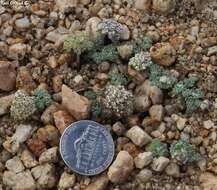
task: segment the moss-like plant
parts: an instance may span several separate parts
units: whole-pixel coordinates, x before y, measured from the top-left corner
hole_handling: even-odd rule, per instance
[[[200,160],[201,158],[202,160],[202,156],[197,152],[195,150],[187,141],[181,139],[175,143],[171,145],[170,149],[170,153],[172,158],[175,159],[183,164],[185,164],[195,162]]]
[[[150,49],[152,45],[152,40],[148,37],[144,37],[144,38],[136,40],[134,43],[134,46],[133,51],[135,54],[140,52],[142,51],[146,51]]]
[[[164,142],[163,144],[159,139],[156,139],[152,140],[152,141],[149,148],[151,152],[152,152],[155,157],[166,156],[164,157],[168,156],[169,153],[168,152],[167,146]]]
[[[119,118],[124,117],[126,117],[132,114],[134,109],[134,97],[131,91],[126,90],[124,86],[118,85],[117,86],[113,85],[108,85],[105,89],[103,95],[102,102],[102,106],[104,110],[104,112],[115,116]]]
[[[121,73],[110,72],[109,75],[109,79],[111,84],[114,85],[127,85],[130,80],[130,78],[128,76]]]
[[[31,116],[35,113],[36,109],[34,102],[34,97],[28,96],[24,91],[18,90],[15,94],[10,110],[11,117],[16,121],[24,121],[30,119]]]
[[[154,85],[162,89],[170,89],[174,86],[177,81],[176,77],[172,75],[169,71],[165,70],[162,66],[155,64],[151,64],[149,67],[149,72],[150,74],[149,79],[153,85]]]
[[[130,66],[134,69],[138,71],[142,71],[147,69],[152,63],[153,65],[153,62],[152,62],[150,54],[147,52],[142,51],[142,52],[135,54],[135,56],[130,59],[129,62],[129,66]]]
[[[94,52],[91,56],[92,60],[96,63],[98,64],[101,63],[105,61],[113,62],[117,60],[118,58],[118,54],[117,49],[114,45],[110,44],[111,45],[104,46],[101,51]]]
[[[193,112],[201,105],[204,94],[201,90],[196,88],[195,85],[198,79],[195,77],[191,77],[184,79],[184,80],[177,83],[174,87],[171,93],[172,96],[181,96],[185,102],[186,108],[186,113],[190,114],[191,113]]]
[[[100,103],[98,101],[98,97],[99,97],[101,93],[90,90],[88,92],[87,90],[84,94],[84,96],[88,98],[91,102],[91,112],[93,117],[98,117],[101,113],[102,110],[101,109]]]
[[[73,34],[67,37],[64,41],[64,46],[63,44],[64,49],[68,51],[69,52],[73,51],[77,56],[77,61],[80,62],[80,55],[84,52],[90,50],[94,47],[94,43],[93,42],[86,33],[81,31],[78,31]]]
[[[48,106],[51,104],[52,100],[50,95],[46,90],[42,89],[37,89],[34,93],[35,98],[34,99],[35,106],[38,111],[42,111],[43,110]]]

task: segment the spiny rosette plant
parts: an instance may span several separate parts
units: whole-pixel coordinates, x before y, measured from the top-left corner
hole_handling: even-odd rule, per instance
[[[133,112],[134,107],[133,103],[134,99],[132,92],[129,91],[124,88],[124,86],[120,85],[115,86],[113,85],[108,85],[105,89],[103,94],[102,103],[103,110],[104,112],[115,116],[119,118],[124,117],[126,117],[132,114]]]
[[[46,90],[42,89],[37,89],[34,93],[35,98],[34,99],[35,106],[38,111],[42,111],[48,106],[51,104],[52,100],[50,95]]]
[[[163,144],[159,139],[156,139],[152,140],[152,141],[149,148],[151,152],[152,152],[155,157],[159,157],[163,156],[165,157],[169,155],[168,148],[167,150],[167,146],[164,142]]]
[[[94,44],[92,40],[91,41],[89,37],[85,32],[81,31],[78,31],[73,34],[67,37],[64,41],[64,49],[70,52],[71,51],[75,51],[73,52],[79,56],[84,52],[89,50],[93,48]]]
[[[191,144],[190,144],[186,141],[182,139],[171,145],[170,149],[170,153],[172,158],[177,160],[179,162],[183,164],[190,164],[188,163],[196,162],[202,159],[202,156],[193,148]]]
[[[151,57],[149,53],[150,52],[146,52],[142,51],[142,52],[135,54],[135,56],[130,59],[129,62],[129,66],[130,66],[134,69],[138,71],[142,71],[147,69],[147,67],[149,67],[152,63],[153,65],[152,59],[151,61]]]
[[[113,43],[115,43],[121,40],[121,36],[123,32],[124,34],[125,28],[123,27],[126,27],[113,19],[106,19],[102,21],[98,24],[97,28],[100,33],[107,36]]]
[[[28,94],[21,90],[18,90],[15,94],[10,110],[11,117],[16,121],[24,121],[30,119],[30,117],[34,114],[37,109],[35,106],[34,97],[29,96]]]
[[[87,91],[84,94],[84,96],[88,98],[91,102],[91,112],[93,117],[96,117],[100,116],[101,112],[102,111],[101,106],[98,100],[98,98],[101,94],[100,92],[96,92],[91,90]]]
[[[204,93],[199,89],[195,88],[195,85],[198,80],[196,77],[191,77],[184,79],[184,80],[177,83],[174,87],[171,93],[173,97],[174,96],[181,96],[185,102],[186,108],[186,113],[190,114],[191,113],[195,111],[200,106],[202,102],[202,98],[204,97]]]

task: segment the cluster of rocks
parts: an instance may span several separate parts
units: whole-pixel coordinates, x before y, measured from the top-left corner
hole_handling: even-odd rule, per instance
[[[41,189],[109,190],[148,189],[202,189],[211,190],[217,188],[217,172],[216,168],[217,158],[217,135],[216,131],[217,101],[216,97],[217,87],[216,75],[217,55],[216,18],[217,12],[215,2],[211,4],[212,8],[202,1],[146,0],[127,1],[123,0],[97,0],[93,2],[86,0],[65,0],[45,1],[41,0],[24,7],[5,7],[0,4],[0,135],[0,189],[28,190]],[[187,74],[199,76],[199,86],[204,89],[206,95],[198,113],[194,113],[189,117],[183,114],[183,102],[178,99],[168,99],[166,92],[151,83],[145,70],[147,65],[142,65],[140,72],[128,67],[119,60],[115,63],[104,62],[100,65],[90,64],[81,65],[80,71],[75,69],[75,55],[62,51],[62,44],[65,38],[78,30],[83,30],[93,38],[97,37],[99,31],[108,35],[109,39],[115,42],[119,40],[136,40],[145,34],[153,43],[148,53],[136,56],[142,63],[152,61],[171,71],[176,78],[184,78]],[[127,73],[133,80],[120,89],[121,93],[114,94],[125,100],[114,102],[111,85],[107,92],[108,99],[104,108],[112,109],[116,114],[118,121],[112,121],[106,118],[96,118],[101,122],[106,125],[115,136],[116,152],[115,159],[107,171],[97,177],[86,177],[75,174],[65,166],[59,155],[58,150],[60,136],[69,124],[78,120],[91,118],[91,101],[83,95],[83,91],[90,88],[97,91],[105,86],[109,80],[109,74],[111,70]],[[176,160],[165,156],[157,157],[147,148],[155,137],[168,144],[175,142],[181,138],[187,141],[197,148],[203,158],[195,164],[198,166],[180,165]],[[15,121],[10,117],[13,111],[12,103],[21,92],[25,92],[27,97],[33,96],[35,89],[46,89],[52,96],[52,103],[45,109],[37,112],[33,109],[25,110],[31,104],[22,104],[22,113],[26,114],[25,122]],[[124,42],[117,45],[118,55],[124,63],[132,56],[134,49],[133,44]],[[203,9],[198,12],[194,12],[200,2]],[[114,33],[107,28],[108,22],[115,31]],[[32,104],[32,99],[27,99]]]

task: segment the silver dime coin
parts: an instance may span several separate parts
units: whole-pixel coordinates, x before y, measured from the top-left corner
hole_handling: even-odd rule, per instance
[[[89,176],[96,175],[104,171],[111,163],[113,159],[114,155],[114,143],[112,137],[107,129],[102,125],[93,121],[87,120],[81,120],[70,125],[64,132],[61,137],[60,142],[60,152],[65,164],[75,172],[79,174]]]

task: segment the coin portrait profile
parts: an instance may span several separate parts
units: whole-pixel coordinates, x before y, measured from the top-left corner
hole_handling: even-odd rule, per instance
[[[67,166],[78,174],[90,176],[92,175],[96,175],[104,171],[111,163],[113,159],[114,153],[114,143],[112,137],[107,129],[102,125],[93,121],[86,120],[82,120],[72,124],[66,129],[62,135],[60,142],[60,152],[63,159]]]

